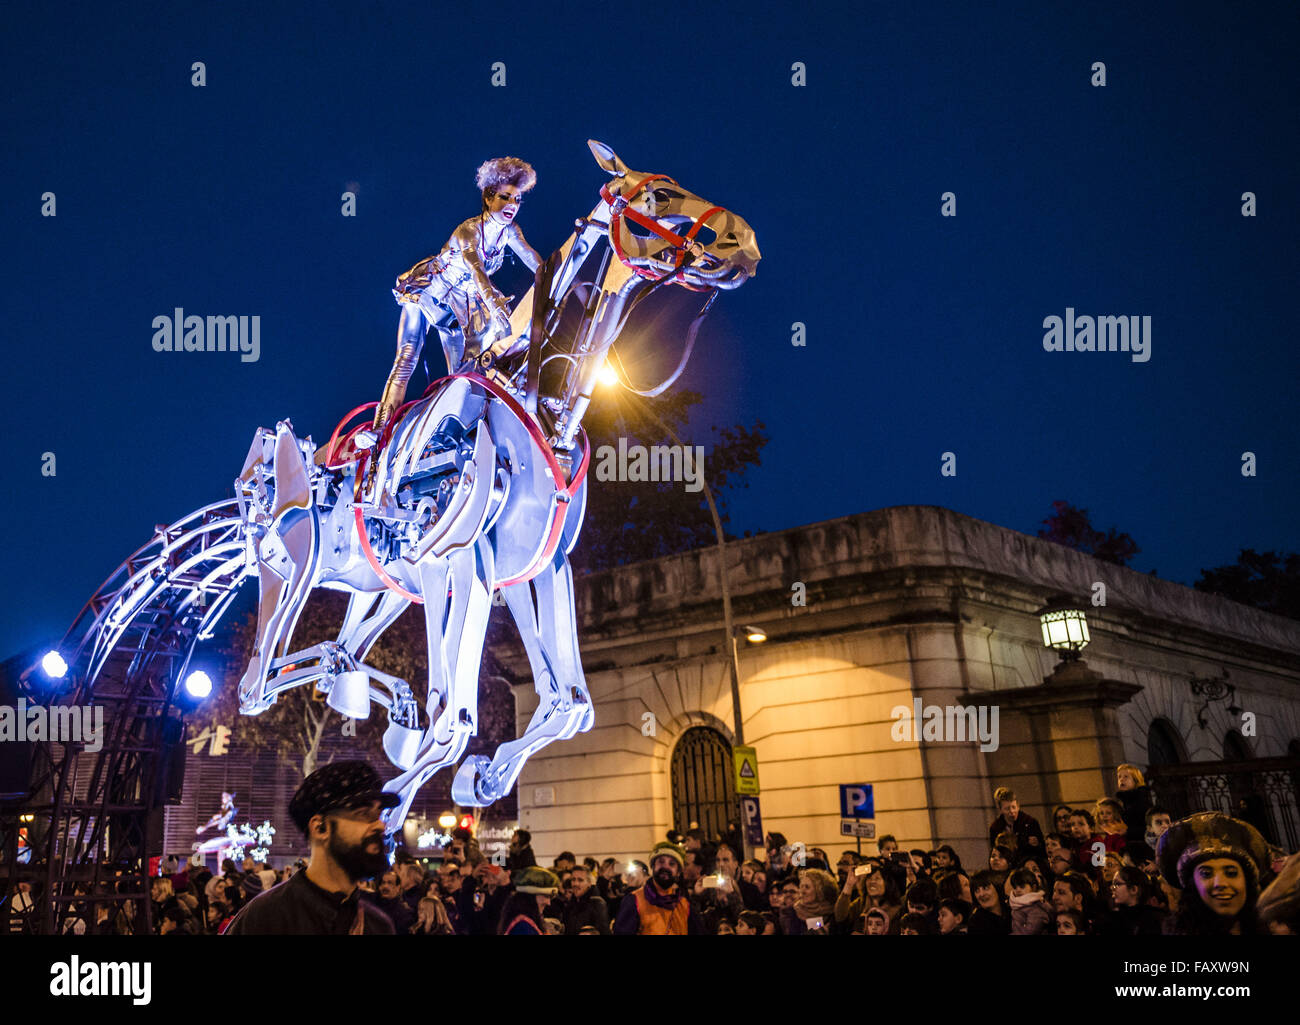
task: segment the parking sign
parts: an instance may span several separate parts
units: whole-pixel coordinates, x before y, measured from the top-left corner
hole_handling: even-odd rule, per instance
[[[872,785],[864,783],[840,784],[841,814],[842,819],[874,819],[874,799]]]

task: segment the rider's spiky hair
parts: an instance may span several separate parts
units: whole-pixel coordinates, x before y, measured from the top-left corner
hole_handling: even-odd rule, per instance
[[[480,190],[495,189],[505,185],[513,185],[523,192],[528,191],[536,185],[536,173],[532,166],[519,158],[508,156],[485,161],[477,170],[476,183]]]

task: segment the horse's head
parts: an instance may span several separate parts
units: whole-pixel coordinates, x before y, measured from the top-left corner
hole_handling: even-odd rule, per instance
[[[621,259],[647,276],[662,277],[681,265],[679,281],[697,289],[735,289],[755,274],[761,256],[752,227],[734,212],[714,205],[685,189],[668,176],[630,170],[610,147],[593,139],[587,142],[599,165],[615,178],[601,192],[611,206],[610,240]],[[704,252],[694,261],[681,259],[682,246],[687,240],[699,243]]]

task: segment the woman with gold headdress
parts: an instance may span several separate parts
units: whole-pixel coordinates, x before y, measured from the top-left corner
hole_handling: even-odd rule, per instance
[[[534,274],[542,262],[538,253],[529,246],[516,221],[523,194],[534,187],[537,175],[529,163],[512,156],[488,160],[478,168],[476,182],[481,194],[481,213],[459,224],[438,254],[420,262],[397,279],[394,295],[401,306],[396,357],[370,430],[357,433],[355,441],[360,448],[375,444],[395,410],[401,405],[421,350],[425,333],[430,325],[438,330],[449,373],[457,371],[466,357],[475,358],[487,344],[510,334],[508,300],[490,282],[490,276],[500,269],[508,246]]]

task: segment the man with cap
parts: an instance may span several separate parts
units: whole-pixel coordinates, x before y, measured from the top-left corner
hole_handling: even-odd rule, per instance
[[[688,895],[683,892],[682,881],[685,865],[685,851],[679,846],[666,840],[658,843],[650,853],[650,879],[642,886],[625,897],[613,928],[614,935],[702,935],[704,931],[698,915],[692,908]]]
[[[251,899],[233,920],[225,934],[325,935],[394,934],[393,922],[370,901],[361,901],[357,881],[380,874],[388,867],[381,812],[400,803],[397,795],[383,792],[380,776],[363,761],[340,761],[321,768],[302,781],[289,805],[290,815],[311,844],[311,858],[305,870],[295,873],[288,881]]]
[[[1165,934],[1196,935],[1247,935],[1264,933],[1255,910],[1261,887],[1261,876],[1269,871],[1268,846],[1257,830],[1251,825],[1218,812],[1196,813],[1174,824],[1159,839],[1156,856],[1165,881],[1182,891],[1178,910],[1165,921]]]

